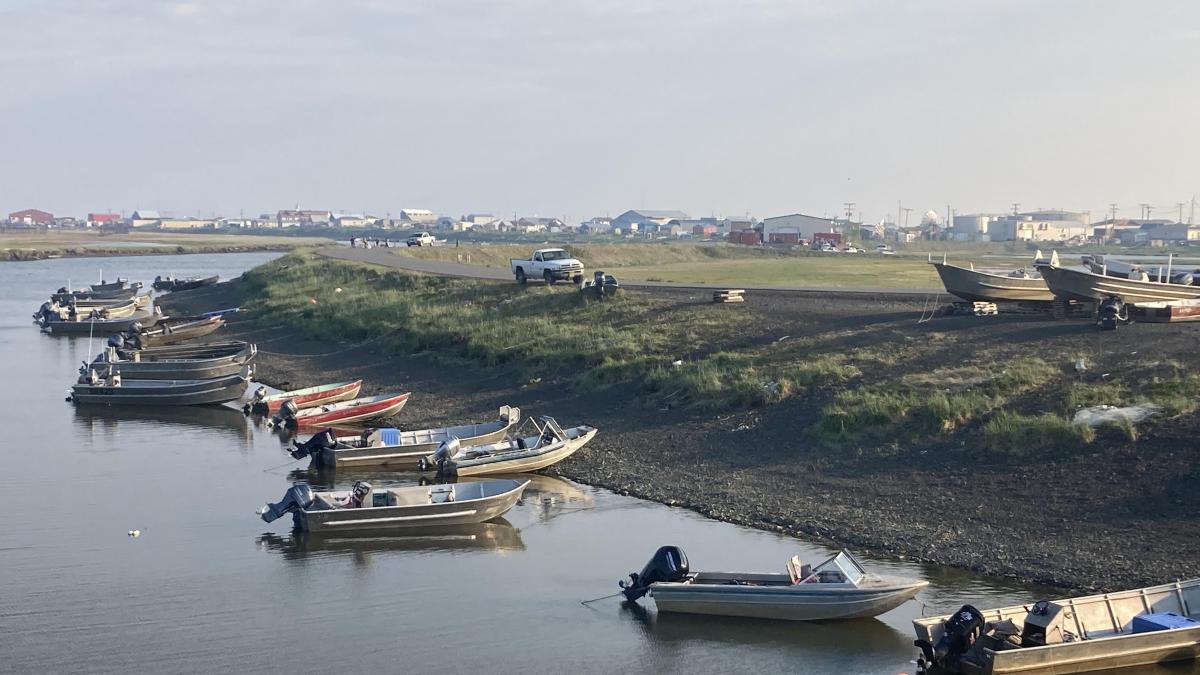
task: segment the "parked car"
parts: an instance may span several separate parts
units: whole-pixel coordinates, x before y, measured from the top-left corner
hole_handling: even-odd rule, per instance
[[[433,246],[436,240],[434,236],[428,232],[419,232],[409,237],[406,242],[408,246]]]
[[[852,244],[847,244],[844,249],[844,252],[849,253],[865,253],[864,249],[858,247]]]
[[[582,281],[584,270],[583,264],[563,249],[538,249],[527,259],[511,259],[510,264],[514,277],[519,284],[525,284],[529,278],[541,278],[549,284],[562,280],[568,280],[577,283]]]
[[[885,244],[880,244],[875,247],[875,253],[883,255],[894,255],[897,253],[889,245]]]

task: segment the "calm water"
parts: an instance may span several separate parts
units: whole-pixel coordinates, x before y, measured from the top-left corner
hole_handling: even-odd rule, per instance
[[[911,671],[911,619],[922,610],[912,602],[874,621],[826,624],[785,624],[665,616],[629,611],[613,598],[584,607],[578,601],[613,593],[617,579],[640,568],[659,544],[676,543],[687,551],[694,567],[780,572],[792,553],[813,561],[830,552],[799,540],[746,529],[540,475],[505,521],[425,536],[308,539],[290,532],[290,517],[266,526],[253,511],[264,502],[277,500],[289,485],[288,458],[278,439],[231,410],[179,410],[143,415],[124,409],[79,411],[63,399],[79,364],[100,348],[85,340],[41,336],[29,317],[51,290],[71,279],[77,286],[95,279],[99,270],[146,281],[161,273],[234,275],[276,254],[226,254],[0,263],[0,347],[8,376],[0,398],[6,513],[0,539],[0,672],[354,672],[492,673],[729,672],[893,673]],[[988,606],[1030,599],[1037,591],[999,585],[956,572],[884,562],[877,567],[932,580],[921,600],[934,611],[949,612],[967,600]],[[363,473],[311,478],[318,484],[346,487]],[[372,473],[373,483],[413,483],[412,475]]]

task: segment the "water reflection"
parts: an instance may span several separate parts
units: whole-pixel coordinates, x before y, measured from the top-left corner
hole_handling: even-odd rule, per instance
[[[242,412],[221,406],[132,406],[75,404],[74,409],[74,425],[91,433],[113,434],[126,426],[131,433],[139,433],[139,429],[157,428],[163,425],[189,431],[210,430],[238,441],[248,440],[251,436],[250,424]]]
[[[301,560],[326,556],[349,555],[358,563],[367,563],[371,554],[390,553],[434,553],[464,551],[497,552],[524,551],[525,547],[520,531],[505,519],[500,518],[484,523],[433,528],[428,531],[369,536],[345,536],[316,534],[303,531],[295,531],[285,535],[266,533],[257,538],[259,545],[270,551],[280,553],[285,560]]]

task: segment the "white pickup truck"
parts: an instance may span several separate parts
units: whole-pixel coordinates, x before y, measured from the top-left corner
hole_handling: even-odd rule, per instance
[[[516,280],[520,284],[525,284],[527,280],[540,278],[551,284],[560,280],[567,280],[577,283],[581,282],[584,272],[584,266],[579,260],[572,258],[566,250],[556,249],[537,249],[529,259],[510,259],[512,271]]]
[[[407,246],[411,247],[414,246],[420,247],[425,246],[433,246],[436,240],[434,236],[428,232],[418,232],[409,237],[406,242]]]

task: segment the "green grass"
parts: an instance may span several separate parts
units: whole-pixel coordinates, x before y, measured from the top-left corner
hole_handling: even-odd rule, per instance
[[[841,382],[859,373],[838,355],[811,355],[802,339],[746,350],[742,325],[728,319],[739,309],[710,303],[682,304],[632,292],[601,301],[590,299],[567,287],[499,285],[463,279],[420,275],[295,253],[246,273],[245,300],[265,321],[284,323],[315,339],[357,342],[376,340],[397,352],[422,352],[482,365],[513,364],[530,377],[563,376],[584,391],[618,384],[640,382],[648,396],[707,407],[772,404],[811,388]],[[698,344],[710,348],[696,354]]]
[[[997,364],[973,364],[904,376],[897,382],[882,383],[841,392],[823,410],[818,429],[824,434],[839,437],[851,437],[874,432],[894,432],[939,434],[961,428],[977,420],[985,413],[998,409],[1014,397],[1049,381],[1059,372],[1040,358],[1024,358]]]
[[[1070,420],[1051,413],[1034,416],[999,410],[984,426],[985,445],[988,449],[1015,458],[1029,457],[1038,452],[1048,451],[1061,455],[1073,454],[1094,440],[1096,434],[1089,426],[1073,424]]]

